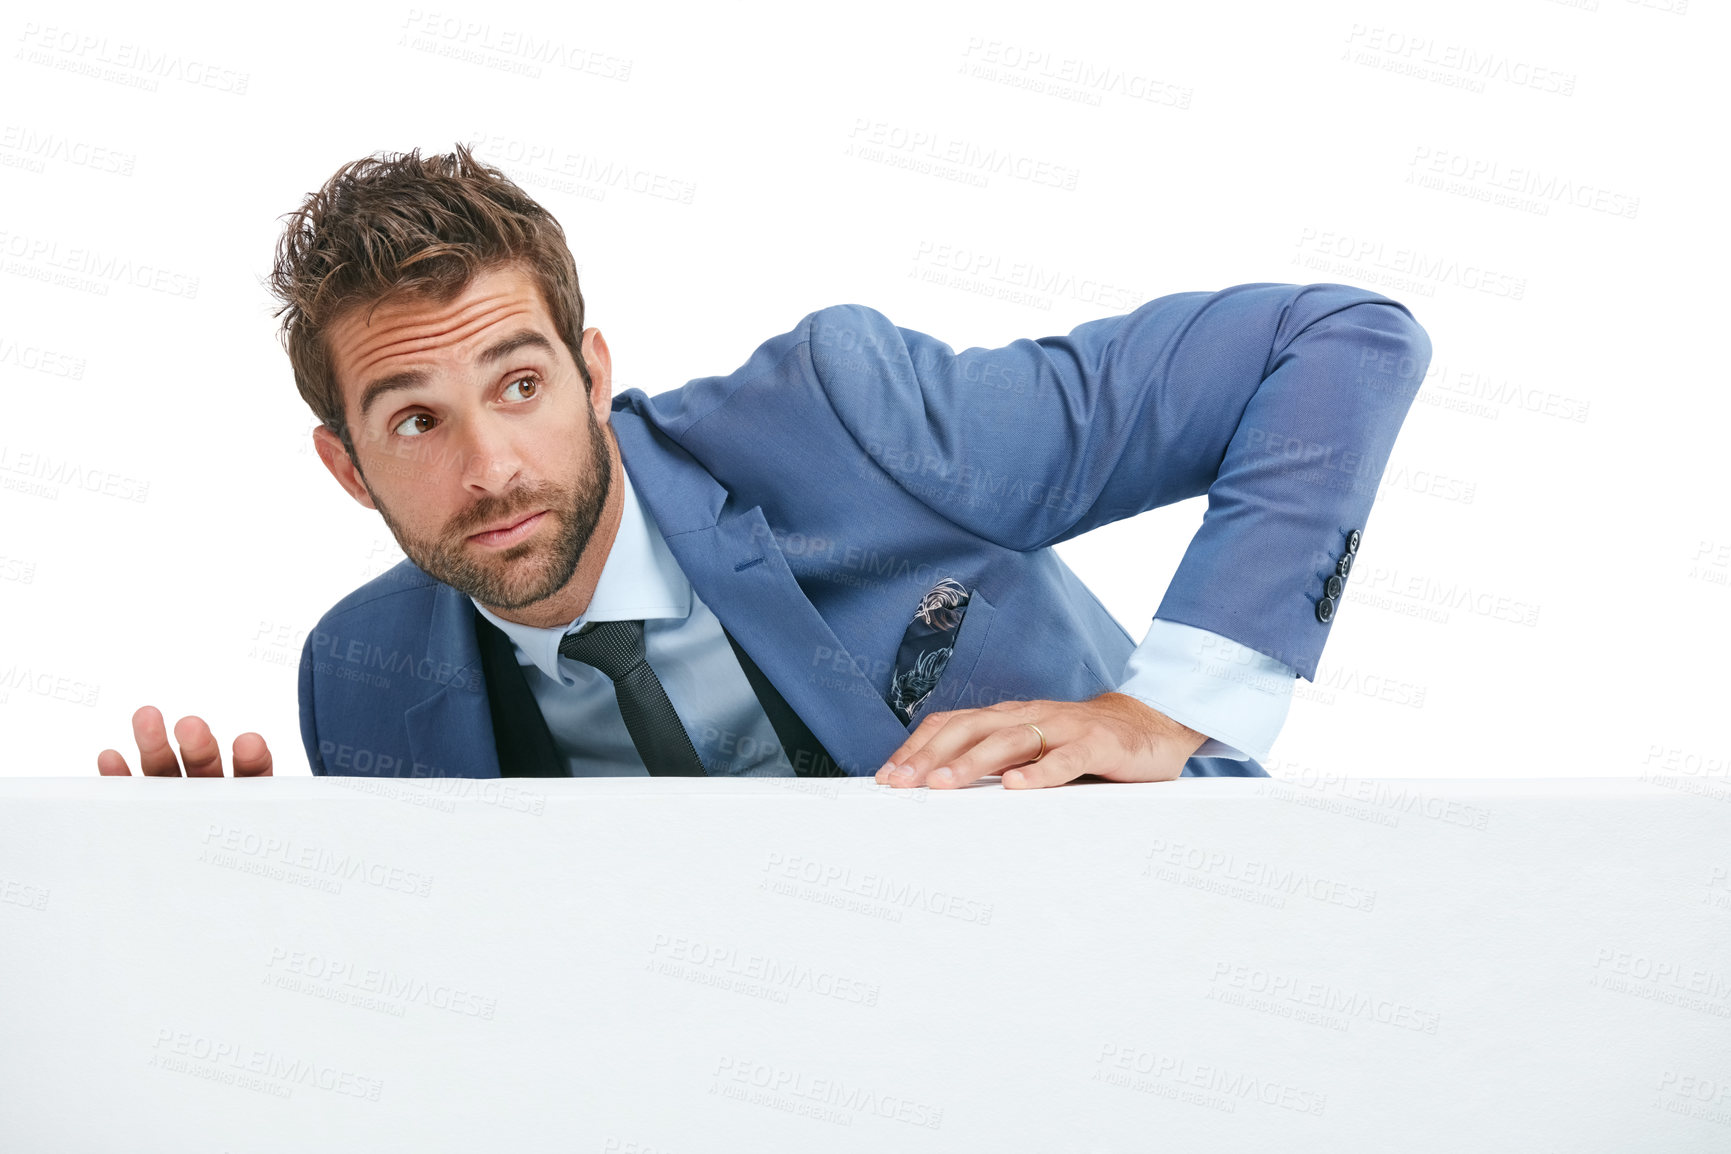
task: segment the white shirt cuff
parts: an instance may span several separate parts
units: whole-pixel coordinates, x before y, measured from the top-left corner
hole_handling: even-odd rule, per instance
[[[1192,756],[1218,757],[1232,760],[1265,759],[1287,716],[1297,673],[1281,662],[1208,630],[1155,618],[1145,638],[1129,658],[1118,692],[1135,698],[1208,738]]]

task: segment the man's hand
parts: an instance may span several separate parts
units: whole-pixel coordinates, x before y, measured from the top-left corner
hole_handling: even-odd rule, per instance
[[[1207,737],[1173,720],[1135,698],[1111,691],[1083,703],[1046,700],[1001,702],[985,708],[934,713],[926,717],[877,774],[876,782],[897,787],[926,785],[933,788],[963,787],[982,777],[999,773],[1006,788],[1035,788],[1062,784],[1088,774],[1119,782],[1162,781],[1178,778],[1186,761]],[[1045,735],[1046,752],[1039,758],[1040,738],[1030,724]]]
[[[143,706],[132,716],[132,726],[143,774],[154,776],[182,776],[181,760],[185,762],[185,777],[223,777],[224,773],[219,746],[206,723],[196,716],[183,717],[175,726],[175,737],[179,745],[179,759],[168,740],[163,717],[154,706]],[[272,776],[272,759],[262,735],[250,732],[238,736],[233,743],[234,777]],[[106,776],[128,776],[132,773],[123,755],[114,749],[105,749],[97,757],[99,773]]]

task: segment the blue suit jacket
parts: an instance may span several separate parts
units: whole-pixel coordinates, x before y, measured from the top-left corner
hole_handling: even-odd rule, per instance
[[[784,744],[831,758],[845,774],[871,775],[926,714],[1016,698],[1082,700],[1116,688],[1135,642],[1049,546],[1100,525],[1206,492],[1208,508],[1156,615],[1209,630],[1276,658],[1310,679],[1329,629],[1316,609],[1351,532],[1364,526],[1390,449],[1430,358],[1429,338],[1404,307],[1371,291],[1339,285],[1256,284],[1168,296],[1058,336],[960,352],[857,304],[824,308],[760,346],[741,368],[651,397],[634,388],[614,398],[610,418],[626,469],[695,590],[726,628]],[[550,773],[551,743],[502,633],[480,619],[468,598],[405,561],[339,601],[308,635],[299,672],[302,736],[314,774],[499,777],[502,756],[513,773]],[[887,704],[894,657],[920,597],[944,576],[973,591],[952,654],[935,689],[905,726]],[[1193,757],[1185,774],[1267,776],[1257,763]]]

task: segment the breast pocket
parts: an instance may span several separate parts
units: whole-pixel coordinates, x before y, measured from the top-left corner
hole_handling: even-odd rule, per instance
[[[963,708],[975,708],[991,704],[990,700],[972,701],[968,692],[991,638],[996,607],[976,588],[971,591],[952,651],[936,684],[917,709],[911,713],[908,725],[912,730],[930,713]]]

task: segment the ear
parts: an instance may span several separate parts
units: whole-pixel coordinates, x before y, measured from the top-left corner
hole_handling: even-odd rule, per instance
[[[340,438],[327,426],[320,424],[313,431],[316,452],[325,465],[345,491],[366,508],[372,509],[376,508],[367,489]]]
[[[590,403],[599,422],[606,423],[611,410],[612,390],[610,353],[605,339],[597,328],[590,327],[584,331],[580,346],[591,380]]]

